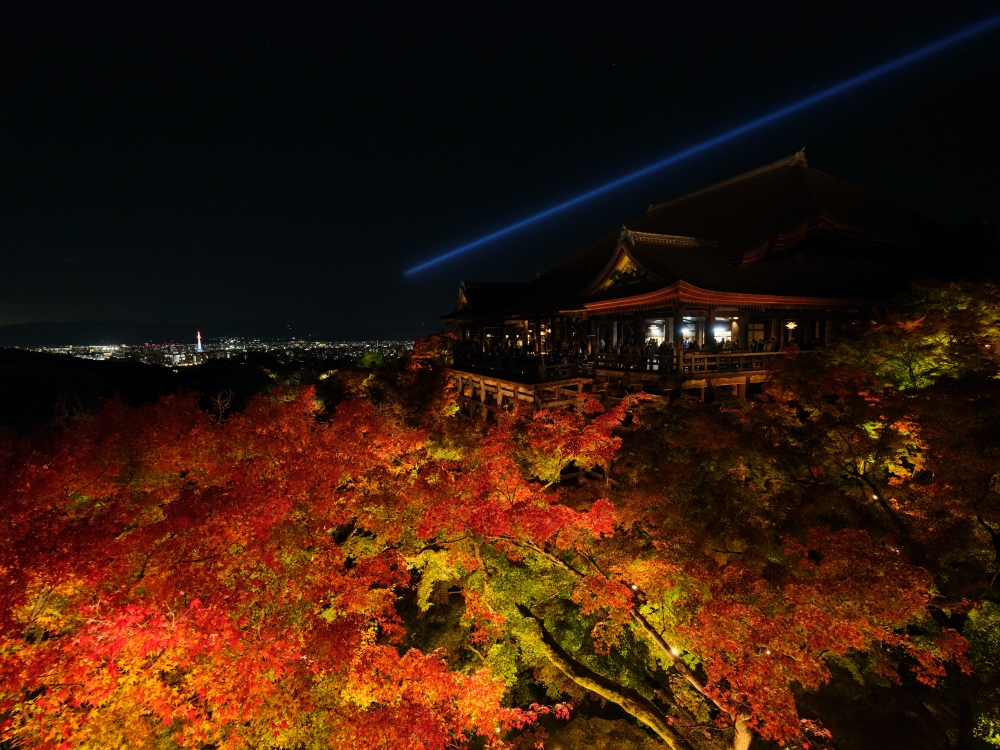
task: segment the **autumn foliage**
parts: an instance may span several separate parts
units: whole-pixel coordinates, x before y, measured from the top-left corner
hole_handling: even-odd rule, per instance
[[[817,357],[791,357],[772,378],[765,401],[666,405],[632,398],[607,408],[587,395],[569,408],[533,413],[513,409],[488,427],[456,419],[447,373],[447,338],[424,342],[405,367],[343,374],[345,399],[325,405],[311,386],[261,393],[242,412],[205,414],[194,395],[174,395],[137,408],[116,400],[27,436],[8,434],[1,444],[0,733],[10,747],[422,748],[566,745],[576,736],[610,747],[745,748],[751,743],[820,748],[836,737],[837,708],[810,701],[846,679],[883,691],[929,691],[969,715],[960,732],[989,736],[992,708],[974,662],[993,632],[991,603],[1000,550],[996,410],[995,290],[963,287],[926,290],[893,318]]]

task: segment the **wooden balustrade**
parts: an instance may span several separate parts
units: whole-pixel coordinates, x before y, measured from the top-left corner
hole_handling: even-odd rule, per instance
[[[675,355],[658,355],[600,353],[595,356],[594,367],[600,369],[661,373],[665,375],[678,375],[735,372],[765,369],[769,357],[788,355],[789,351],[758,352],[725,350],[716,352],[697,350],[683,352],[679,358]],[[816,351],[805,351],[804,354],[816,354]]]
[[[709,352],[705,351],[685,352],[681,359],[681,374],[695,373],[699,374],[747,371],[765,369],[769,360],[777,356],[785,356],[793,352],[789,351],[755,352],[744,351],[728,352]],[[806,351],[794,350],[801,354],[810,355],[818,354],[816,350]]]
[[[565,362],[550,362],[548,357],[531,354],[520,356],[508,356],[502,353],[483,353],[467,347],[459,347],[454,351],[454,367],[522,382],[548,382],[592,375],[595,369],[613,370],[685,377],[719,373],[745,372],[765,369],[770,358],[787,355],[790,351],[753,352],[742,350],[707,351],[701,350],[684,350],[680,355],[597,353],[590,359],[578,359]],[[802,354],[816,354],[816,351],[801,351]]]

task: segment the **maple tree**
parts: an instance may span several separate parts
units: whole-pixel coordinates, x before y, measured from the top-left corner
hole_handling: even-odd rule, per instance
[[[423,340],[403,366],[371,363],[304,386],[262,392],[241,410],[200,408],[196,395],[173,395],[137,409],[114,399],[30,435],[6,434],[0,444],[3,546],[0,551],[0,733],[14,746],[445,748],[591,744],[596,747],[746,748],[751,745],[826,748],[844,724],[820,699],[845,680],[958,710],[958,744],[998,736],[996,648],[1000,633],[993,586],[1000,559],[998,293],[988,284],[919,287],[893,314],[816,356],[788,356],[770,376],[766,401],[666,405],[632,397],[606,410],[587,394],[564,409],[500,412],[493,426],[456,419],[446,336]]]
[[[996,481],[1000,443],[996,408],[998,295],[995,286],[950,284],[919,287],[888,316],[818,356],[785,357],[767,385],[768,404],[725,402],[708,409],[674,410],[661,418],[661,439],[636,442],[633,458],[637,486],[648,485],[651,478],[673,496],[671,508],[685,528],[721,559],[745,560],[761,551],[761,536],[804,532],[821,525],[862,530],[880,544],[922,568],[927,582],[927,616],[906,630],[921,639],[948,636],[961,651],[965,622],[992,622],[977,613],[994,601],[1000,507]],[[939,697],[925,696],[917,705],[933,703],[958,715],[958,747],[972,747],[976,736],[996,735],[995,709],[981,697],[991,690],[981,658],[973,658],[975,677],[964,657],[946,661],[936,670],[946,689]],[[831,665],[864,681],[874,665],[850,655],[851,664]],[[973,627],[973,654],[984,652],[976,643],[995,638],[989,628]]]
[[[748,747],[755,733],[783,742],[804,741],[813,725],[797,716],[792,686],[817,688],[830,678],[828,660],[868,653],[880,662],[874,668],[898,680],[895,663],[882,652],[887,648],[916,660],[917,677],[930,685],[944,675],[949,660],[965,666],[965,641],[951,630],[938,628],[928,614],[930,577],[888,544],[877,542],[862,530],[804,527],[800,535],[771,533],[763,544],[728,547],[724,538],[706,552],[709,534],[697,534],[672,496],[650,491],[650,476],[612,493],[614,504],[590,491],[570,493],[543,480],[554,478],[566,457],[585,466],[608,460],[621,442],[612,432],[628,403],[588,421],[585,415],[597,411],[585,401],[578,412],[538,413],[531,419],[509,414],[483,439],[478,453],[468,454],[452,484],[453,502],[431,513],[419,533],[436,541],[434,574],[421,584],[445,582],[464,590],[472,650],[498,673],[513,676],[533,667],[553,697],[567,694],[580,702],[589,691],[613,702],[653,730],[670,747],[688,747],[721,738],[734,747]],[[914,637],[907,629],[922,624],[928,634]]]
[[[2,603],[3,734],[24,745],[42,747],[149,745],[166,735],[178,744],[232,746],[324,744],[364,747],[440,747],[473,734],[496,741],[497,731],[528,721],[533,713],[500,708],[503,684],[486,670],[467,675],[449,670],[439,654],[394,649],[403,629],[394,605],[398,589],[408,584],[407,563],[397,545],[406,528],[390,516],[423,454],[423,434],[396,425],[359,400],[342,404],[329,422],[316,422],[318,406],[307,388],[294,395],[277,392],[257,399],[241,414],[216,424],[199,411],[194,397],[170,397],[137,411],[113,400],[96,419],[68,425],[45,449],[8,447],[6,463]]]

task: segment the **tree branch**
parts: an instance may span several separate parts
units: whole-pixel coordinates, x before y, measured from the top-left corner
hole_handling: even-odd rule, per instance
[[[633,689],[621,686],[594,672],[571,657],[558,643],[546,629],[543,622],[525,607],[519,606],[522,615],[536,623],[540,633],[539,646],[550,662],[575,683],[618,705],[625,711],[654,731],[672,750],[693,750],[691,745],[671,726],[666,716],[650,701]]]
[[[674,667],[694,689],[719,710],[733,718],[736,730],[736,740],[734,747],[749,747],[752,736],[748,724],[749,717],[741,712],[735,714],[731,707],[724,706],[707,693],[706,687],[691,670],[676,651],[667,644],[661,635],[641,613],[634,603],[630,615],[633,620],[647,635],[661,652],[670,660]],[[569,565],[556,556],[532,544],[532,549],[554,563],[578,577],[583,578],[584,574]],[[596,568],[601,570],[589,557],[585,555]]]

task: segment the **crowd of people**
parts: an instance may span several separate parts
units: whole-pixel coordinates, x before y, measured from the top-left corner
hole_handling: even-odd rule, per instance
[[[636,345],[634,339],[621,339],[616,346],[606,347],[604,340],[598,343],[598,350],[603,353],[616,353],[621,355],[630,354],[647,356],[651,355],[674,356],[675,352],[673,343],[666,340],[660,341],[654,338],[650,338],[641,346]],[[713,352],[740,351],[738,342],[734,341],[730,338],[723,338],[711,339],[700,345],[694,337],[683,339],[682,347],[683,351],[704,351]],[[765,341],[751,341],[749,352],[766,351],[773,351],[779,348],[772,338]]]
[[[467,363],[481,366],[485,364],[489,369],[500,372],[519,373],[527,374],[534,371],[540,365],[567,365],[586,362],[590,359],[588,352],[577,342],[566,342],[558,341],[539,354],[531,347],[526,347],[520,342],[514,340],[496,341],[488,339],[482,347],[477,343],[468,344],[465,356],[470,356],[476,361]],[[457,348],[456,353],[456,363],[463,359],[462,348]]]
[[[609,344],[602,339],[587,343],[556,341],[537,354],[532,347],[525,347],[522,342],[512,339],[502,341],[489,339],[480,348],[479,344],[468,344],[470,354],[477,360],[486,360],[492,368],[515,371],[525,370],[542,365],[565,365],[593,361],[595,354],[616,355],[628,357],[650,369],[660,369],[663,363],[669,362],[672,368],[676,354],[673,342],[651,338],[639,343],[633,338],[622,337],[617,343]],[[728,338],[709,339],[700,345],[695,337],[683,338],[683,353],[698,351],[713,353],[760,353],[775,352],[784,348],[780,342],[774,338],[750,340],[748,348],[741,349],[738,342]],[[808,350],[819,348],[821,343],[819,339],[813,339],[803,344],[800,348]]]

